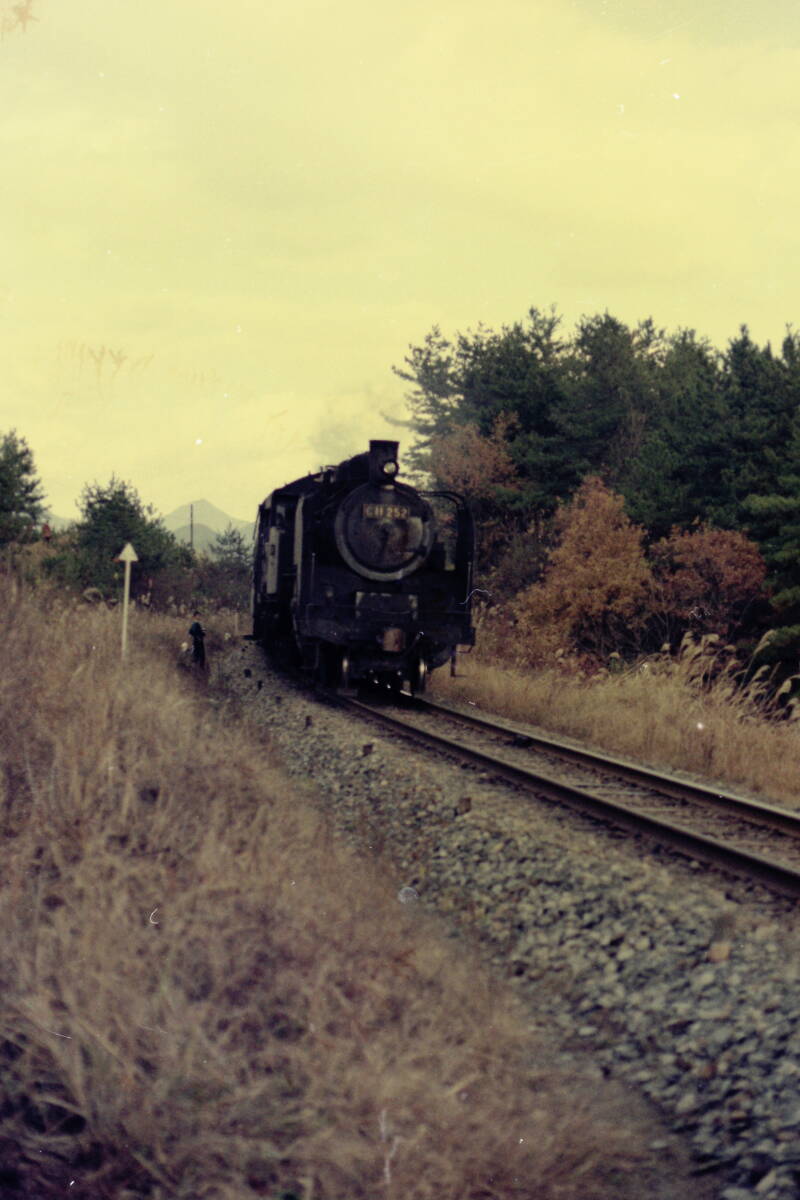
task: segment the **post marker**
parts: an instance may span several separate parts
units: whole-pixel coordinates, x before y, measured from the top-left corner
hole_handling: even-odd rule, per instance
[[[131,563],[139,561],[134,548],[129,541],[124,547],[115,561],[124,563],[123,607],[122,622],[121,654],[124,659],[127,649],[127,629],[131,570]]]

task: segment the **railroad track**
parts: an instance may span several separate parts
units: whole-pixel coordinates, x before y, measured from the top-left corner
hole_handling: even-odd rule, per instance
[[[336,702],[401,735],[507,782],[654,840],[696,860],[723,867],[787,896],[800,898],[800,816],[779,806],[736,796],[597,753],[419,698],[403,694],[390,712],[381,700],[371,703],[348,696],[336,696]]]

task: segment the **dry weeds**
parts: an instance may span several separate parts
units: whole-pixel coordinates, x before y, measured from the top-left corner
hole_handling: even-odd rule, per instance
[[[435,694],[443,700],[470,701],[490,712],[524,721],[655,766],[687,771],[718,782],[749,789],[792,807],[800,807],[800,722],[770,719],[765,713],[765,680],[762,674],[743,687],[727,653],[713,635],[696,644],[686,640],[679,657],[655,656],[614,673],[604,672],[588,678],[564,665],[535,671],[505,666],[477,653],[460,658],[457,678],[440,671],[433,677]]]
[[[396,879],[342,849],[308,800],[293,793],[242,724],[220,715],[176,667],[185,622],[134,613],[128,662],[119,662],[119,613],[62,605],[49,593],[30,595],[8,578],[0,579],[0,746],[2,750],[0,919],[4,947],[0,978],[0,1190],[24,1198],[236,1200],[252,1195],[310,1200],[549,1200],[620,1196],[618,1168],[633,1157],[624,1131],[606,1128],[583,1081],[556,1074],[526,1031],[522,1014],[468,958],[443,941],[434,926],[396,901]]]

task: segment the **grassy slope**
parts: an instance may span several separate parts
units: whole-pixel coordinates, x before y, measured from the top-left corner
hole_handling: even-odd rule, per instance
[[[47,595],[31,596],[0,577],[0,782],[0,926],[0,1191],[26,1198],[237,1200],[250,1195],[338,1200],[506,1200],[619,1196],[609,1172],[631,1152],[632,1135],[605,1127],[581,1081],[555,1075],[526,1032],[522,1015],[468,959],[395,899],[397,882],[376,865],[353,861],[309,802],[292,791],[243,724],[213,707],[176,664],[185,623],[135,614],[128,663],[119,665],[119,613],[57,606]]]
[[[760,793],[793,808],[800,806],[800,722],[767,720],[758,706],[759,681],[743,691],[737,687],[732,673],[723,666],[712,642],[688,648],[679,659],[657,658],[616,674],[605,673],[589,680],[559,668],[532,671],[516,670],[479,654],[462,656],[455,679],[442,670],[433,675],[433,692],[441,701],[473,702],[488,711],[524,721],[653,765],[686,771]]]

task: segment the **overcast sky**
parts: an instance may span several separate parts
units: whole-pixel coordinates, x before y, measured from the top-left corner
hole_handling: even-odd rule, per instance
[[[787,323],[800,323],[800,6],[793,0],[405,0],[28,0],[0,0],[0,288],[1,432],[15,427],[30,443],[54,513],[72,517],[83,484],[122,476],[162,512],[202,497],[245,519],[274,486],[366,447],[369,437],[396,436],[380,414],[404,415],[403,384],[390,370],[436,323],[448,334],[484,323],[495,328],[555,303],[569,332],[581,315],[606,311],[632,324],[648,316],[669,330],[688,325],[722,348],[744,322],[759,341],[779,345]]]

